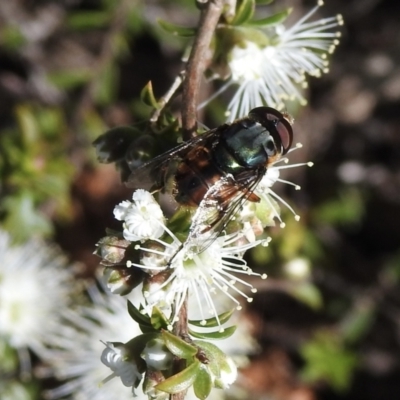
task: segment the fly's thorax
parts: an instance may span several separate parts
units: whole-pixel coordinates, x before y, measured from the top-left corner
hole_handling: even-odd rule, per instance
[[[219,142],[215,148],[214,156],[221,169],[234,174],[242,171],[245,169],[256,169],[262,166],[266,166],[270,157],[275,157],[277,153],[277,148],[273,138],[269,131],[260,123],[248,118],[246,118],[232,124],[228,129],[221,133],[221,137]]]

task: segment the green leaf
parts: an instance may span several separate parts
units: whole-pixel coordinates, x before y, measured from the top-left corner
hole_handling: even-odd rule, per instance
[[[212,332],[197,332],[190,329],[189,330],[190,335],[198,339],[213,340],[222,340],[230,337],[235,331],[237,327],[235,326],[230,326],[232,327],[225,328],[223,332],[216,331]]]
[[[347,225],[359,223],[365,211],[365,204],[363,195],[355,188],[349,188],[339,193],[338,197],[326,202],[314,211],[313,219],[319,223],[322,223],[338,225]]]
[[[360,299],[341,322],[340,325],[340,330],[344,339],[348,343],[355,343],[363,337],[369,330],[372,324],[376,319],[376,304],[369,299],[360,300]]]
[[[216,377],[220,376],[222,366],[226,366],[227,362],[227,356],[219,347],[212,343],[207,341],[201,340],[194,340],[193,342],[198,348],[200,352],[203,352],[208,360],[208,364],[206,365],[209,371]]]
[[[80,86],[86,83],[90,79],[91,73],[90,71],[83,69],[81,70],[68,70],[52,72],[47,75],[47,78],[52,84],[61,89],[65,89],[66,90],[75,88]]]
[[[236,309],[232,309],[232,310],[226,312],[219,315],[218,314],[218,319],[215,317],[209,319],[203,320],[189,320],[189,323],[194,326],[207,328],[220,326],[221,325],[227,322],[230,318],[235,310]]]
[[[270,4],[275,0],[256,0],[256,4],[259,5],[266,5]]]
[[[1,372],[5,374],[8,373],[12,373],[13,371],[17,371],[18,367],[18,356],[16,352],[15,353],[15,349],[11,348],[4,338],[0,338],[0,358]]]
[[[248,26],[257,27],[261,27],[270,26],[278,24],[282,22],[289,16],[293,9],[289,8],[284,11],[280,12],[268,17],[257,20],[248,21],[245,25]]]
[[[192,37],[194,36],[196,32],[196,28],[190,28],[177,25],[171,23],[160,19],[159,18],[158,22],[161,27],[167,32],[176,36],[187,37]]]
[[[147,105],[156,109],[158,109],[159,105],[154,95],[151,81],[150,80],[142,90],[140,96],[141,99],[143,103]]]
[[[187,236],[191,223],[192,214],[191,210],[187,207],[179,207],[172,217],[169,220],[167,226],[178,238],[180,241],[184,242]]]
[[[339,391],[345,391],[350,385],[353,372],[358,363],[358,359],[356,355],[345,347],[341,340],[340,336],[330,332],[319,332],[314,338],[301,347],[301,354],[305,361],[305,365],[301,374],[304,379],[309,382],[313,382],[324,381],[328,383],[335,389]]]
[[[300,282],[293,287],[290,291],[291,295],[307,305],[311,308],[316,310],[321,308],[323,303],[321,294],[318,288],[314,285],[308,282]]]
[[[73,30],[90,30],[96,28],[101,28],[107,25],[110,21],[112,14],[108,12],[100,11],[90,11],[88,12],[79,12],[71,14],[67,17],[66,23],[67,27]]]
[[[180,338],[173,334],[165,330],[162,333],[162,337],[168,349],[176,356],[183,359],[188,359],[194,357],[198,351],[197,347],[186,342]]]
[[[206,399],[209,395],[213,386],[213,380],[211,375],[208,369],[203,365],[202,365],[198,373],[193,385],[194,392],[197,398],[202,400]]]
[[[243,24],[252,18],[254,12],[255,6],[254,0],[242,0],[231,23],[233,25],[241,25]]]
[[[146,334],[149,333],[154,333],[155,331],[153,327],[152,326],[139,324],[139,329],[140,329],[142,333]]]
[[[104,66],[100,72],[100,74],[96,80],[94,95],[96,102],[102,105],[106,105],[111,103],[115,98],[118,85],[119,77],[119,70],[116,64],[111,61]]]
[[[14,51],[19,49],[23,45],[28,41],[17,26],[8,25],[10,26],[5,26],[1,28],[0,35],[0,42],[2,46],[6,48]]]
[[[152,327],[156,330],[165,329],[167,329],[168,325],[170,324],[168,320],[165,316],[163,312],[157,307],[153,307],[151,318],[151,323]]]
[[[188,367],[182,371],[174,375],[154,387],[158,390],[173,394],[181,392],[189,388],[193,384],[197,377],[201,368],[201,363],[197,360]]]
[[[6,216],[2,226],[8,231],[9,231],[15,243],[22,243],[24,242],[33,236],[49,236],[52,232],[53,227],[49,220],[42,214],[38,212],[35,206],[32,193],[25,192],[15,196],[10,196],[4,199],[3,200],[1,210],[5,212]],[[24,229],[20,229],[23,225]]]
[[[32,381],[23,383],[19,382],[15,379],[8,378],[8,379],[5,378],[0,380],[0,388],[1,398],[4,400],[30,400],[39,398],[39,391],[38,382]]]
[[[41,133],[36,118],[35,114],[31,107],[19,103],[15,110],[15,114],[20,130],[22,134],[23,142],[24,147],[29,151],[35,146],[40,138]]]
[[[142,325],[147,327],[151,327],[151,322],[149,317],[145,315],[144,315],[133,305],[131,301],[127,300],[127,306],[128,312],[132,319],[136,321],[139,325]]]
[[[62,112],[59,108],[45,108],[36,113],[36,117],[38,125],[42,134],[48,138],[54,138],[55,140],[59,140],[60,133],[59,135],[60,130],[64,129],[65,123],[64,116]]]

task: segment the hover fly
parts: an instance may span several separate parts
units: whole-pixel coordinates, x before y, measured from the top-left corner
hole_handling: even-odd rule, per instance
[[[188,237],[183,246],[191,249],[194,254],[201,253],[215,240],[246,201],[259,202],[260,198],[253,192],[266,172],[269,165],[276,161],[290,149],[293,137],[293,131],[287,116],[270,107],[257,107],[250,111],[249,115],[230,124],[225,124],[202,134],[180,145],[133,170],[126,183],[128,187],[170,193],[178,204],[192,208],[194,212]]]

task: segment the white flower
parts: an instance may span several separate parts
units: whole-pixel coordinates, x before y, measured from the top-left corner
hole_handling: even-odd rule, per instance
[[[327,55],[333,52],[338,43],[339,32],[328,31],[344,23],[341,16],[326,18],[312,22],[308,22],[310,18],[324,2],[319,1],[317,6],[315,7],[290,28],[286,29],[281,25],[275,27],[269,45],[262,47],[252,41],[246,41],[244,47],[233,47],[229,63],[231,74],[230,84],[234,83],[240,86],[228,106],[229,121],[233,121],[236,118],[246,114],[255,107],[267,104],[272,107],[283,110],[285,100],[299,100],[301,104],[307,103],[299,88],[306,87],[306,75],[318,76],[328,71]]]
[[[19,246],[12,246],[9,235],[5,231],[0,231],[0,337],[6,340],[9,345],[20,352],[23,371],[27,372],[29,368],[29,357],[25,349],[29,348],[34,351],[37,355],[42,356],[45,351],[45,345],[48,340],[59,327],[57,316],[63,309],[67,308],[71,274],[67,268],[67,261],[56,249],[40,241],[33,240]]]
[[[164,230],[163,226],[165,221],[161,208],[150,193],[142,189],[138,189],[133,194],[133,202],[128,201],[124,201],[115,207],[114,212],[115,218],[124,222],[123,227],[124,228],[123,233],[125,240],[134,241],[159,238],[163,234]]]
[[[126,300],[118,296],[100,293],[97,287],[93,286],[88,289],[93,305],[89,306],[77,306],[73,309],[66,310],[63,314],[64,319],[62,325],[48,344],[53,346],[47,351],[46,358],[48,369],[41,371],[47,375],[54,375],[58,380],[66,381],[58,387],[46,391],[45,396],[50,399],[56,399],[67,396],[75,399],[86,400],[107,400],[111,399],[126,400],[132,400],[132,389],[124,386],[119,379],[112,379],[103,384],[101,384],[110,374],[110,369],[102,363],[100,357],[104,349],[103,339],[124,343],[141,333],[137,324],[132,320],[127,311]]]
[[[271,187],[277,182],[288,184],[295,187],[296,190],[301,190],[300,186],[289,181],[280,178],[280,170],[302,166],[306,166],[310,167],[313,166],[313,162],[291,164],[287,164],[289,159],[285,157],[276,161],[268,167],[266,173],[255,190],[255,193],[267,204],[269,209],[272,210],[273,216],[277,218],[280,222],[281,228],[285,227],[285,224],[282,220],[280,214],[280,210],[276,200],[280,202],[288,208],[293,213],[294,217],[297,221],[300,220],[300,217],[289,204],[272,190]],[[296,146],[289,150],[289,153],[303,146],[299,143]],[[283,163],[286,165],[279,165]]]
[[[310,263],[308,259],[298,257],[291,260],[284,265],[284,270],[287,276],[291,279],[299,281],[306,280],[310,278],[311,272]]]
[[[105,383],[117,376],[120,378],[124,386],[132,388],[132,394],[135,395],[134,388],[136,382],[142,380],[142,374],[138,370],[137,366],[134,362],[127,359],[127,355],[128,351],[125,347],[123,343],[117,343],[105,342],[106,347],[103,351],[100,358],[102,363],[111,369],[114,372],[102,381]]]
[[[113,295],[100,293],[96,287],[89,287],[89,293],[94,305],[88,306],[78,306],[65,312],[65,321],[58,331],[52,338],[53,348],[46,353],[47,368],[41,371],[43,375],[50,376],[54,375],[57,379],[67,381],[60,386],[46,391],[45,398],[52,399],[66,398],[84,400],[108,400],[112,399],[125,400],[132,400],[132,390],[122,384],[120,379],[112,379],[103,384],[100,383],[110,374],[110,369],[100,361],[100,356],[104,350],[104,344],[99,340],[104,338],[125,343],[134,337],[138,336],[141,332],[137,324],[132,320],[127,311],[126,304],[126,299]],[[237,330],[232,337],[218,342],[222,351],[235,356],[243,357],[255,349],[254,340],[249,332],[249,325],[245,321],[240,323]],[[210,400],[224,399],[224,391],[216,389],[211,392]],[[143,394],[140,386],[136,390],[137,400],[148,400],[148,396]],[[128,296],[136,304],[139,297],[138,292],[134,291]],[[187,396],[187,400],[197,399],[191,389]]]
[[[145,287],[143,292],[147,305],[144,310],[150,314],[154,306],[161,307],[165,313],[167,308],[171,308],[171,304],[175,304],[175,314],[172,319],[176,317],[187,295],[196,298],[202,321],[210,317],[218,317],[218,311],[214,301],[216,292],[221,291],[235,303],[238,309],[242,308],[235,296],[239,295],[244,297],[249,303],[253,299],[240,289],[239,285],[248,287],[252,293],[256,292],[252,285],[235,275],[239,274],[261,276],[264,280],[267,276],[254,273],[243,259],[243,255],[246,250],[259,244],[267,245],[270,239],[258,240],[248,243],[243,232],[219,236],[207,249],[198,254],[191,252],[191,243],[183,245],[167,228],[166,230],[173,240],[172,243],[164,243],[165,250],[164,257],[169,266],[170,275],[162,282],[158,281]],[[150,251],[145,246],[137,248],[145,252]],[[150,268],[139,264],[131,264],[143,268]],[[159,269],[156,265],[153,269]]]

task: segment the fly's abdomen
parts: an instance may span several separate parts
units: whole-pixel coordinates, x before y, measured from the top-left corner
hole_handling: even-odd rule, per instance
[[[181,204],[194,207],[199,205],[209,188],[215,184],[223,175],[211,157],[211,153],[206,147],[200,147],[192,150],[180,163],[177,169],[175,177],[175,183],[174,196],[176,201]]]

